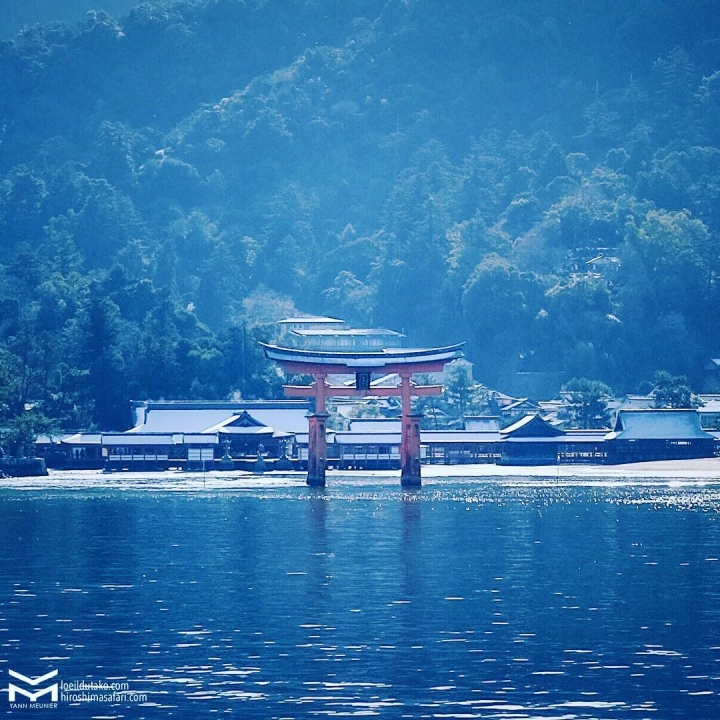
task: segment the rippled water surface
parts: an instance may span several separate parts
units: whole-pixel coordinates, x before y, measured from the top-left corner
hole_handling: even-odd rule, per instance
[[[24,718],[203,718],[232,714],[242,718],[380,717],[395,718],[658,718],[720,718],[720,483],[653,482],[490,480],[434,480],[415,493],[402,492],[394,478],[333,478],[325,491],[312,491],[296,480],[245,485],[159,482],[102,488],[77,486],[44,490],[0,489],[0,714]],[[142,700],[60,702],[54,710],[13,709],[7,694],[9,668],[34,678],[57,668],[59,681],[124,681]]]

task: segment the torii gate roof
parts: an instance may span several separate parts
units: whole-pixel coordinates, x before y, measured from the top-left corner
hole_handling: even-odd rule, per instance
[[[302,374],[352,374],[361,372],[392,373],[425,373],[441,371],[445,364],[463,356],[462,347],[467,343],[463,342],[454,345],[432,348],[415,349],[391,348],[370,352],[350,352],[310,350],[282,347],[260,342],[268,359],[276,361],[287,371]]]

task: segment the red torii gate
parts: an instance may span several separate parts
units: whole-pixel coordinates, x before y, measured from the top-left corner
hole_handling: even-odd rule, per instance
[[[438,348],[420,349],[391,348],[373,352],[339,352],[296,349],[261,343],[267,358],[279,363],[285,372],[292,374],[311,374],[315,381],[309,386],[284,385],[287,397],[315,397],[315,412],[309,416],[309,436],[307,485],[324,487],[327,454],[326,435],[327,414],[325,401],[328,396],[384,397],[400,396],[402,401],[401,455],[401,483],[405,486],[417,486],[421,485],[420,462],[420,415],[411,413],[411,397],[437,395],[442,393],[443,385],[412,385],[411,378],[414,373],[439,373],[449,361],[462,357],[462,343]],[[371,387],[372,374],[399,374],[401,382],[397,387]],[[355,386],[332,387],[326,383],[327,375],[355,374]]]

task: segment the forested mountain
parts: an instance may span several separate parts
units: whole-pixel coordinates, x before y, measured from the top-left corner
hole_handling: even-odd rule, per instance
[[[28,402],[65,427],[126,426],[128,398],[272,397],[280,392],[277,374],[263,360],[255,345],[272,321],[293,312],[321,313],[404,331],[414,345],[466,340],[477,380],[511,390],[518,371],[602,380],[620,392],[633,391],[657,370],[686,374],[697,384],[707,358],[720,355],[720,17],[715,0],[595,0],[591,2],[496,0],[190,0],[176,3],[144,3],[118,19],[97,11],[80,25],[35,27],[0,45],[0,414],[17,418]]]
[[[121,14],[127,12],[137,4],[137,0],[3,0],[0,4],[0,38],[9,38],[26,28],[38,24],[58,22],[74,23],[82,20],[86,12],[100,10],[115,14]]]

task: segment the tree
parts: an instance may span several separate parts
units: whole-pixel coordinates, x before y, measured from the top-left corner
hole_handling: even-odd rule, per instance
[[[649,300],[654,307],[694,315],[699,307],[703,307],[714,276],[717,271],[718,255],[718,239],[703,222],[693,217],[688,210],[669,212],[662,210],[651,210],[639,221],[634,217],[629,218],[626,230],[626,239],[632,250],[638,254],[649,284],[650,295]],[[637,282],[639,278],[626,278],[627,283]]]
[[[126,425],[129,408],[129,400],[127,387],[125,354],[122,347],[123,333],[123,325],[117,305],[110,299],[104,296],[101,288],[96,285],[91,290],[91,296],[83,328],[85,335],[82,342],[85,353],[84,362],[89,371],[87,386],[93,402],[93,422],[102,430],[122,429]]]
[[[563,393],[568,399],[570,405],[571,419],[573,427],[589,429],[596,429],[608,426],[609,417],[607,405],[612,396],[612,389],[602,382],[585,378],[573,378],[563,388]]]
[[[687,377],[683,375],[673,375],[666,371],[657,371],[653,377],[653,382],[654,388],[652,392],[654,399],[654,405],[658,408],[694,408],[700,405],[698,399],[694,397],[690,386]]]
[[[332,313],[345,319],[349,322],[364,325],[370,325],[372,316],[372,301],[373,297],[372,288],[361,281],[351,272],[342,270],[334,280],[332,286],[322,292],[328,302]]]
[[[38,408],[31,408],[12,418],[7,422],[0,433],[0,445],[10,454],[17,457],[35,457],[35,443],[39,434],[53,434],[57,428],[56,422],[47,417]]]
[[[472,364],[465,359],[458,359],[449,364],[446,369],[445,386],[442,405],[448,416],[455,421],[462,421],[466,416],[483,412],[487,406],[487,393],[484,387],[473,379]]]
[[[530,344],[530,331],[533,320],[541,308],[543,295],[541,283],[534,274],[521,272],[509,261],[493,253],[475,267],[462,289],[462,316],[470,334],[471,348],[474,352],[473,358],[484,383],[496,382],[515,369],[520,352]]]

